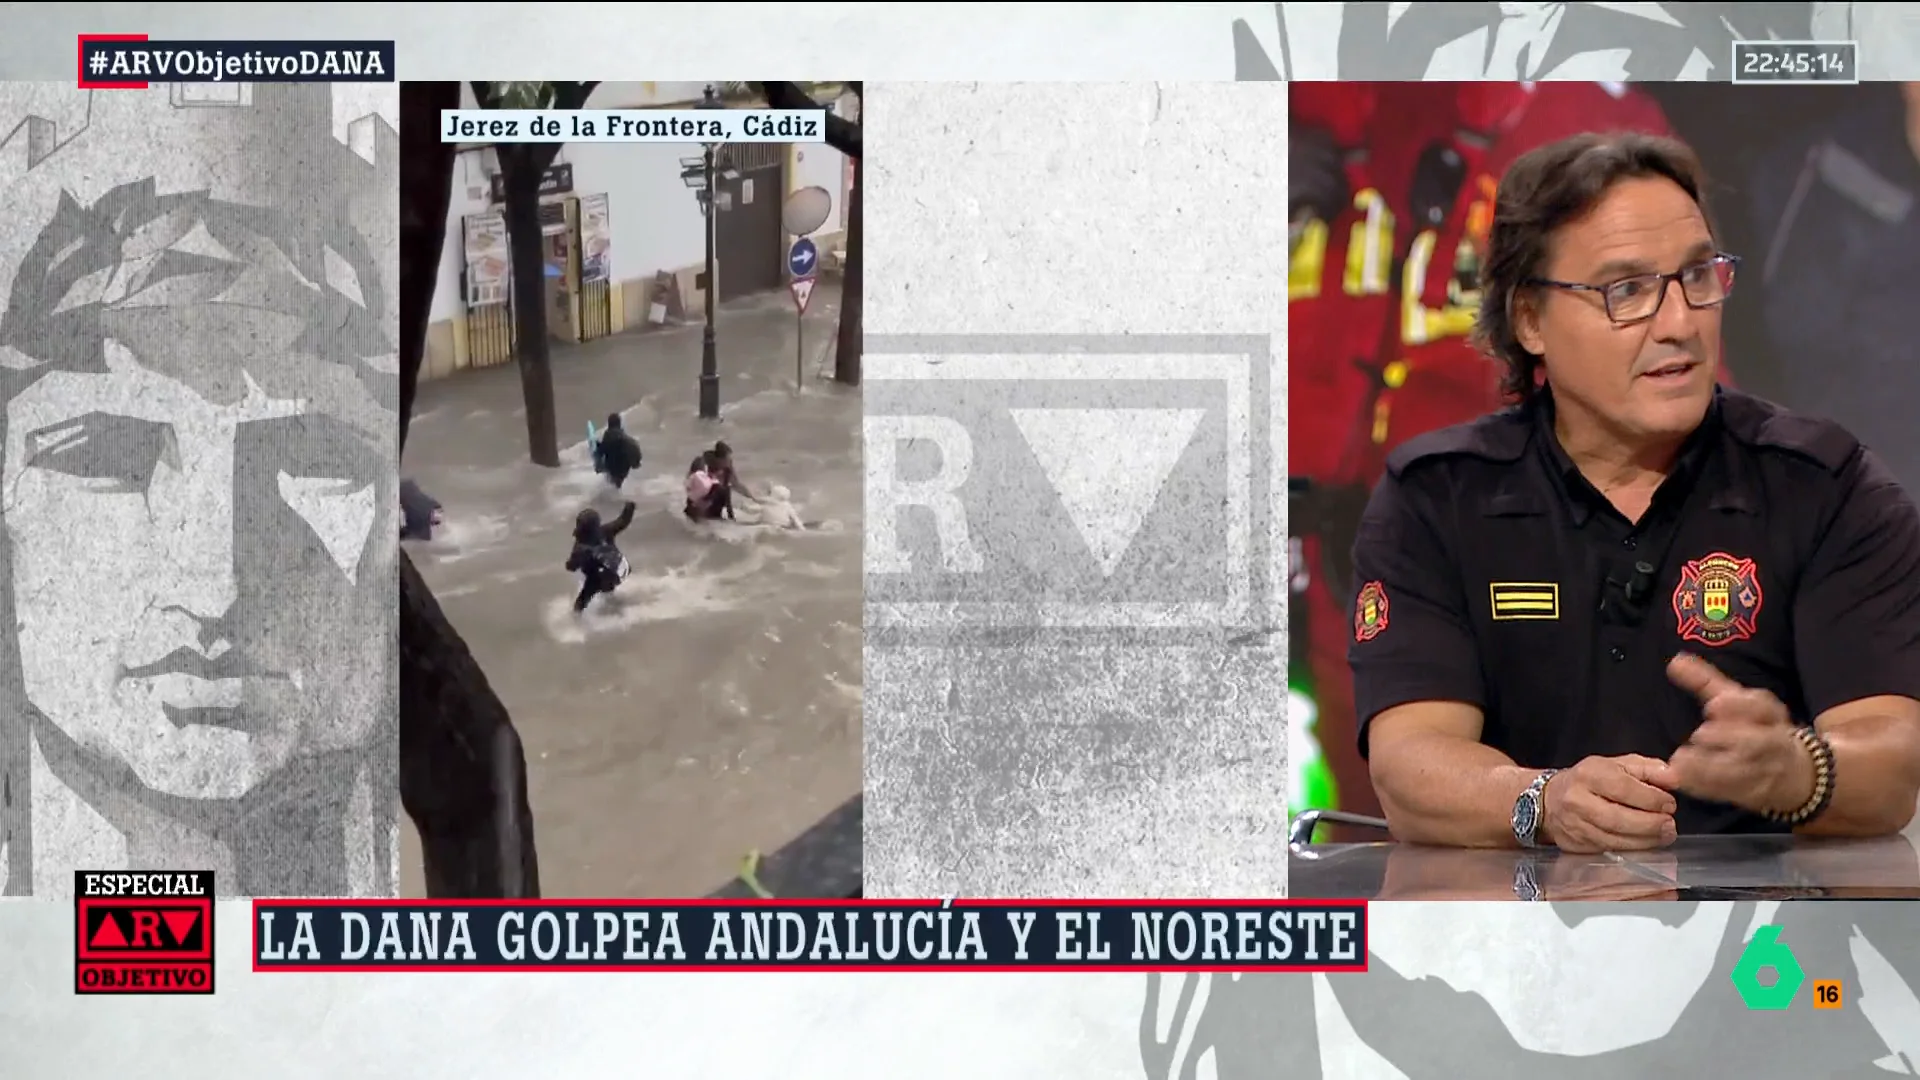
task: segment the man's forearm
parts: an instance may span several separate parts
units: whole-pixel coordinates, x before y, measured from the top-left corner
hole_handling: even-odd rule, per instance
[[[1383,771],[1376,761],[1375,784],[1395,839],[1405,842],[1462,847],[1489,848],[1518,846],[1512,830],[1512,811],[1521,795],[1542,771],[1517,765],[1502,752],[1474,741],[1436,734],[1408,737],[1394,747],[1394,761]]]
[[[1912,821],[1920,795],[1920,735],[1908,721],[1892,717],[1862,716],[1833,724],[1821,732],[1833,751],[1834,787],[1831,802],[1826,811],[1797,831],[1803,834],[1845,837],[1876,837],[1897,833]],[[1811,761],[1805,785],[1799,789],[1811,796]]]

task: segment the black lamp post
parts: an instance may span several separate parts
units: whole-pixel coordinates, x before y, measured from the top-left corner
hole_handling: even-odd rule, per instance
[[[705,214],[705,326],[703,331],[701,369],[698,388],[698,408],[701,419],[719,419],[719,378],[717,370],[716,311],[717,304],[716,245],[717,216],[720,210],[719,194],[716,188],[716,168],[719,144],[706,143],[704,155]],[[705,86],[699,109],[723,108],[713,85]]]

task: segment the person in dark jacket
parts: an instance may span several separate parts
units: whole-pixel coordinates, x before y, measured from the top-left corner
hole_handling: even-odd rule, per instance
[[[716,462],[715,478],[727,489],[728,517],[732,517],[731,498],[736,493],[752,501],[758,502],[759,498],[740,478],[734,464],[733,451],[729,444],[723,441],[718,441],[711,452]]]
[[[611,593],[628,574],[629,565],[615,543],[616,537],[631,524],[635,511],[635,503],[628,501],[615,521],[604,523],[597,510],[584,508],[577,516],[573,536],[573,547],[565,566],[566,571],[583,574],[583,584],[574,604],[575,612],[583,612],[594,597],[601,593]]]
[[[616,489],[621,488],[629,474],[642,464],[642,452],[636,440],[624,430],[621,416],[616,412],[607,417],[607,427],[595,444],[593,452],[595,471],[606,475]]]
[[[402,514],[400,536],[402,540],[430,541],[433,537],[433,529],[442,522],[442,506],[419,486],[417,482],[409,479],[401,479],[399,492]]]

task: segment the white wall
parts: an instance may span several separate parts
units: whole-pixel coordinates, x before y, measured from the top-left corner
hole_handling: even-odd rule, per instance
[[[616,282],[696,262],[704,255],[697,208],[692,192],[678,180],[678,158],[697,152],[699,147],[640,145],[617,147],[594,144],[563,146],[556,160],[575,164],[575,195],[608,193],[613,231],[613,275]],[[489,209],[489,177],[497,168],[491,149],[463,150],[457,157],[446,232],[429,319],[438,323],[465,312],[460,280],[464,269],[464,216]],[[705,83],[604,82],[591,95],[586,107],[600,109],[660,105],[699,99]],[[461,83],[462,108],[477,108],[470,84]],[[683,258],[688,235],[695,253]],[[649,264],[648,259],[669,260]]]
[[[448,212],[447,225],[430,311],[429,323],[437,323],[464,312],[464,297],[461,292],[464,255],[464,216],[485,208],[489,183],[488,177],[497,167],[491,149],[461,150],[457,153]],[[467,109],[478,108],[470,83],[460,82],[461,107]]]
[[[681,182],[679,158],[700,154],[700,144],[570,144],[563,147],[555,161],[573,164],[574,195],[608,194],[612,231],[612,275],[615,282],[651,277],[660,270],[676,270],[699,263],[705,257],[700,217],[694,193]],[[489,209],[489,176],[496,167],[491,149],[464,151],[457,157],[446,234],[429,321],[439,322],[465,312],[460,280],[464,269],[464,216]]]
[[[706,83],[696,82],[602,82],[595,88],[585,107],[589,109],[604,109],[642,107],[655,107],[696,102],[701,99]]]
[[[573,165],[576,194],[608,194],[612,237],[612,279],[617,282],[649,277],[662,270],[676,270],[703,262],[705,251],[701,217],[695,195],[680,178],[680,159],[699,156],[703,151],[699,143],[676,144],[638,143],[630,144],[571,144],[562,151]]]
[[[845,155],[822,142],[796,145],[793,188],[816,186],[823,188],[831,194],[833,202],[825,222],[817,233],[837,233],[845,229]],[[854,95],[848,92],[828,105],[835,114],[851,118],[856,114]]]
[[[430,313],[430,322],[440,322],[464,312],[464,298],[461,291],[464,266],[464,216],[487,208],[489,175],[497,168],[491,148],[459,152],[456,158],[445,236]]]
[[[591,109],[657,107],[696,102],[701,99],[706,83],[698,82],[602,82],[596,86],[584,107]],[[462,108],[478,108],[469,82],[461,82]]]

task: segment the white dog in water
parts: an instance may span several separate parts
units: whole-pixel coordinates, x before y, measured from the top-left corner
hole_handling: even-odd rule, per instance
[[[741,524],[753,524],[765,527],[798,530],[805,529],[805,524],[792,505],[790,491],[785,486],[773,485],[761,498],[736,507],[736,513],[742,517]]]

